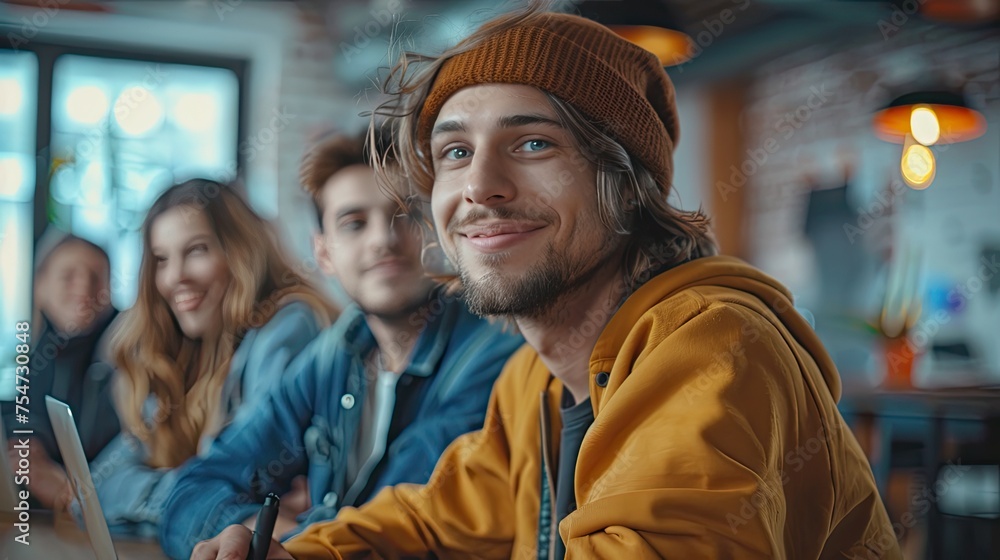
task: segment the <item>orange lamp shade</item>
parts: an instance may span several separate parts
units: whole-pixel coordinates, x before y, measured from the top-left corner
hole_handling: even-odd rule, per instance
[[[995,21],[1000,17],[1000,4],[992,0],[921,0],[920,13],[926,18],[954,23],[979,24]]]
[[[643,25],[610,25],[610,29],[623,38],[656,55],[663,66],[673,66],[690,60],[694,51],[693,42],[688,35],[680,31],[660,27]]]
[[[971,140],[982,136],[986,131],[986,121],[982,114],[966,105],[961,95],[941,92],[912,93],[898,98],[887,107],[875,114],[873,125],[877,136],[883,140],[901,144],[905,142],[907,135],[911,133],[911,117],[914,107],[929,107],[937,117],[940,128],[940,136],[939,143],[951,143]]]

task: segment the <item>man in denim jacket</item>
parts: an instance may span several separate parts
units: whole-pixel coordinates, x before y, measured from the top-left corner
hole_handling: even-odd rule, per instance
[[[313,239],[317,262],[324,273],[336,278],[352,301],[335,324],[321,333],[290,365],[278,386],[256,404],[242,410],[205,453],[182,468],[162,512],[160,542],[171,557],[187,558],[198,541],[212,537],[232,523],[250,523],[266,493],[286,494],[297,476],[307,475],[310,509],[296,519],[280,518],[274,536],[293,530],[297,521],[305,524],[334,517],[340,507],[363,504],[381,488],[403,482],[426,483],[441,453],[456,436],[481,428],[491,388],[507,358],[524,340],[470,314],[462,301],[438,288],[421,267],[422,235],[412,218],[400,215],[399,206],[380,191],[359,140],[337,137],[320,144],[303,165],[303,182],[315,202],[321,230]]]

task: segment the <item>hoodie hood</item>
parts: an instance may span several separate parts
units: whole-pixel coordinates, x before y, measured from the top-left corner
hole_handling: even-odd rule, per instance
[[[758,313],[778,330],[799,359],[801,367],[806,368],[804,353],[808,354],[818,367],[822,378],[836,401],[840,398],[841,386],[839,374],[811,325],[795,310],[792,297],[787,288],[770,276],[737,258],[728,256],[714,256],[696,259],[668,270],[650,279],[627,299],[605,328],[594,351],[591,361],[609,359],[616,355],[633,327],[647,311],[666,299],[680,295],[683,291],[704,288],[722,288],[726,293],[726,298]]]

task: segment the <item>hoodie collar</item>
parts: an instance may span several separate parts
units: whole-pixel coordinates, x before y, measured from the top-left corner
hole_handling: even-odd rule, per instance
[[[591,355],[591,367],[601,369],[611,366],[635,325],[643,315],[660,302],[686,289],[702,286],[726,287],[756,297],[764,308],[768,309],[776,316],[778,321],[806,350],[816,361],[834,397],[839,399],[840,383],[835,367],[809,323],[795,310],[791,293],[777,280],[737,258],[729,256],[712,256],[692,260],[661,273],[651,279],[630,295],[605,327]]]

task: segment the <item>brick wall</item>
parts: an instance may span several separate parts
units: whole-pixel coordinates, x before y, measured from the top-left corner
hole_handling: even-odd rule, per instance
[[[357,104],[357,93],[346,88],[338,80],[335,74],[336,65],[342,61],[342,55],[327,34],[321,13],[302,10],[291,20],[294,31],[283,40],[279,104],[292,116],[288,128],[282,134],[277,155],[277,221],[287,244],[299,258],[298,262],[308,271],[313,271],[312,252],[309,240],[316,226],[310,200],[301,189],[298,178],[299,166],[304,153],[316,138],[335,130],[354,133],[368,122],[358,116],[359,111],[368,108]],[[317,273],[312,276],[314,280],[333,287]]]
[[[803,231],[811,185],[822,188],[836,187],[849,180],[849,205],[860,219],[843,230],[849,246],[864,254],[873,267],[858,295],[841,314],[867,320],[877,314],[885,281],[879,263],[891,248],[911,247],[921,250],[923,290],[928,294],[964,293],[968,304],[939,325],[925,325],[928,341],[968,340],[1000,381],[1000,354],[995,343],[1000,324],[1000,295],[976,288],[982,247],[987,243],[1000,244],[1000,35],[994,32],[903,26],[884,37],[873,24],[872,37],[848,48],[818,47],[796,52],[763,66],[755,74],[741,121],[747,138],[746,157],[730,182],[715,185],[716,189],[746,188],[748,224],[746,234],[751,260],[786,283],[806,305],[824,307],[830,292],[820,293],[823,278],[817,278],[817,255]],[[975,141],[934,147],[938,168],[935,182],[925,192],[890,186],[900,184],[899,162],[902,146],[877,140],[871,128],[872,115],[899,85],[931,83],[963,83],[971,100],[987,117],[988,133]],[[898,192],[892,213],[879,210],[891,192]],[[927,296],[924,318],[929,318],[935,298]],[[924,361],[925,374],[931,375],[932,363]]]

